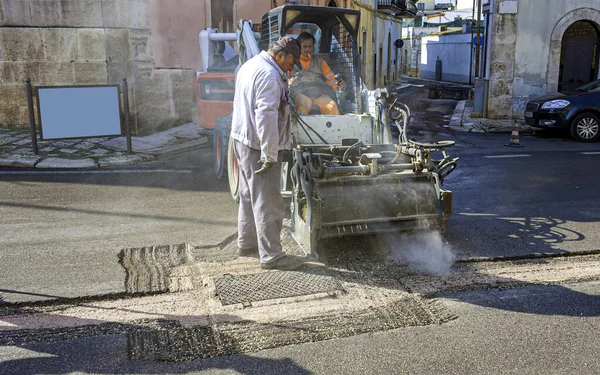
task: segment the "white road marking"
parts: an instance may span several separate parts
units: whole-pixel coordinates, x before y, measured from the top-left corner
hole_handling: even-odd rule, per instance
[[[518,158],[527,157],[531,157],[531,155],[525,154],[510,154],[508,155],[501,155],[483,156],[486,158]]]
[[[0,175],[67,175],[72,174],[76,175],[91,174],[137,174],[162,173],[185,174],[190,174],[194,171],[190,170],[162,169],[149,170],[145,170],[91,170],[79,171],[75,170],[71,171],[56,170],[48,171],[37,171],[33,170],[21,171],[0,171]]]
[[[581,152],[581,154],[586,155],[600,155],[600,152]]]

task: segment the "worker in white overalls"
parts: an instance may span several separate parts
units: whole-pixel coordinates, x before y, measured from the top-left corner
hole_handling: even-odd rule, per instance
[[[240,201],[238,219],[238,254],[244,256],[259,253],[261,268],[288,270],[299,268],[303,263],[301,258],[284,254],[281,243],[281,232],[284,215],[284,204],[280,189],[281,162],[283,151],[291,149],[292,143],[292,131],[287,76],[295,64],[299,64],[300,48],[298,41],[290,37],[283,37],[271,45],[268,51],[263,51],[243,64],[237,73],[234,99],[231,136],[234,140],[234,150],[239,166],[239,189]]]

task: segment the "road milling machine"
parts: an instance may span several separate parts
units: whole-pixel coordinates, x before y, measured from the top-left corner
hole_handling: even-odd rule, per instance
[[[265,14],[259,27],[248,21],[240,21],[237,33],[219,33],[215,28],[201,31],[200,40],[205,71],[198,72],[196,86],[201,127],[214,128],[213,143],[216,176],[220,178],[227,176],[232,197],[238,199],[238,170],[229,133],[231,128],[231,106],[236,68],[286,34],[295,37],[305,31],[311,32],[316,38],[314,53],[324,59],[336,74],[336,79],[346,82],[345,89],[328,93],[337,101],[340,115],[325,115],[314,112],[302,116],[293,110],[294,147],[283,160],[281,185],[283,196],[289,198],[292,234],[310,258],[317,258],[319,239],[391,231],[444,230],[452,211],[452,192],[442,188],[443,181],[456,167],[457,158],[452,159],[444,150],[454,142],[421,143],[408,138],[407,129],[410,119],[410,109],[395,99],[395,93],[386,88],[368,91],[362,81],[357,42],[360,12],[353,9],[296,5],[283,5]],[[393,125],[400,131],[396,142],[391,135]],[[331,89],[324,83],[323,92]],[[212,121],[206,116],[219,116]]]

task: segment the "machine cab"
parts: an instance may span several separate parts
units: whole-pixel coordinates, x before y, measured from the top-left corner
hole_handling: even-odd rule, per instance
[[[321,7],[297,5],[285,5],[271,10],[263,16],[261,28],[260,50],[267,50],[270,44],[276,41],[283,36],[291,36],[296,38],[304,33],[309,33],[315,38],[313,57],[316,63],[322,59],[330,69],[330,77],[323,77],[322,84],[318,85],[314,77],[310,83],[306,78],[306,70],[300,71],[296,68],[291,77],[296,78],[299,84],[290,88],[292,100],[296,106],[299,102],[298,93],[310,98],[315,99],[322,95],[333,99],[338,106],[339,112],[334,114],[360,113],[364,111],[360,98],[360,94],[362,86],[361,75],[356,37],[360,18],[359,10],[330,7]],[[343,80],[346,88],[340,91],[337,84],[332,84],[333,79],[338,81]],[[313,106],[309,114],[325,114]]]

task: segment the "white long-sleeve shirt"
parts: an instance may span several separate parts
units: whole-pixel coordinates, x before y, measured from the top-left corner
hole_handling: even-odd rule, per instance
[[[261,161],[277,161],[279,150],[291,149],[292,141],[292,130],[289,101],[289,92],[287,86],[287,76],[267,52],[263,51],[258,55],[252,58],[241,66],[236,76],[235,93],[234,98],[231,136],[250,148],[261,151]]]

